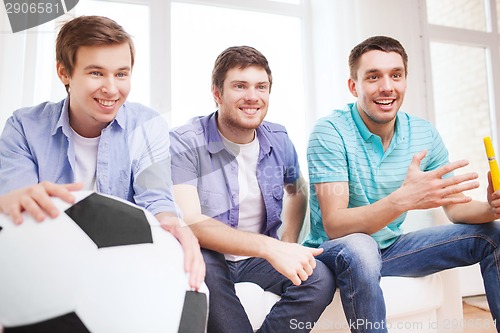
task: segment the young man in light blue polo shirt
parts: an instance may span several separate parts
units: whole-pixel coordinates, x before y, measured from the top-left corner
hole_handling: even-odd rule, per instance
[[[364,41],[352,49],[349,59],[350,71],[348,87],[357,100],[355,104],[348,104],[344,110],[336,110],[318,121],[310,137],[308,149],[308,159],[311,188],[311,231],[304,244],[325,249],[318,257],[335,273],[340,288],[344,310],[353,332],[387,332],[384,299],[379,284],[380,276],[422,276],[455,267],[480,263],[489,305],[494,319],[500,320],[500,248],[500,222],[491,222],[500,217],[500,191],[493,193],[490,178],[487,193],[488,202],[475,201],[464,195],[464,191],[479,187],[476,173],[454,175],[454,171],[466,166],[468,161],[449,162],[446,148],[436,129],[428,122],[400,111],[407,84],[407,54],[399,42],[389,37],[375,36]],[[428,228],[406,234],[402,234],[402,225],[409,210],[441,207],[454,224]]]

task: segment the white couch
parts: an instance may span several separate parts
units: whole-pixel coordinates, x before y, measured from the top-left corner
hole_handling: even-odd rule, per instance
[[[457,333],[461,331],[463,316],[458,271],[454,269],[419,278],[391,277],[382,277],[381,284],[386,303],[388,327],[390,333],[414,332],[425,333]],[[259,328],[265,317],[272,307],[280,298],[273,293],[264,291],[256,284],[245,282],[235,284],[236,291],[246,311],[254,330]],[[312,331],[316,333],[325,332],[345,333],[350,332],[342,307],[338,289],[333,301],[325,310]],[[417,212],[409,214],[409,219],[416,221],[417,226],[409,229],[414,229],[435,223],[435,217],[432,212]],[[290,331],[299,324],[292,322]]]
[[[460,325],[462,318],[462,304],[458,286],[456,271],[452,270],[419,278],[389,277],[383,277],[381,283],[386,302],[388,326],[390,333],[401,332],[442,332],[455,333],[460,331]],[[236,284],[236,291],[248,315],[254,330],[258,329],[273,305],[279,300],[279,296],[263,290],[256,284],[245,282]],[[332,303],[325,310],[312,332],[318,333],[323,332],[350,332],[347,322],[343,313],[339,292],[337,290]],[[292,322],[290,331],[299,324]]]

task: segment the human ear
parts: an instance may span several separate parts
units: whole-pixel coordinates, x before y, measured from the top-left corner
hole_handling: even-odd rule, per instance
[[[351,78],[349,78],[348,81],[348,88],[352,95],[356,97],[358,97],[358,94],[356,88],[356,81],[355,81]]]
[[[219,105],[222,104],[222,94],[221,90],[220,90],[214,85],[212,85],[212,94],[216,103]]]
[[[70,77],[66,69],[62,64],[58,62],[56,65],[56,68],[57,74],[61,81],[65,86],[69,85],[70,79]]]

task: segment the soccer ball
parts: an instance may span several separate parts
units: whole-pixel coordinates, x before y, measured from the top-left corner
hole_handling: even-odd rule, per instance
[[[6,216],[0,214],[0,332],[3,325],[6,333],[12,328],[22,328],[31,332],[45,331],[50,332],[180,332],[184,326],[185,332],[203,332],[207,314],[207,294],[189,291],[188,276],[184,271],[183,252],[179,242],[169,233],[163,230],[152,214],[147,211],[120,199],[86,191],[74,192],[77,201],[73,206],[56,198],[52,199],[60,211],[59,217],[39,223],[25,214],[22,225],[16,225]]]

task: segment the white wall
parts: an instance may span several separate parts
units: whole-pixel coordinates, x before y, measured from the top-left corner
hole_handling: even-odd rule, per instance
[[[305,57],[313,63],[313,73],[306,75],[312,95],[307,112],[309,116],[308,127],[312,126],[318,117],[326,114],[333,108],[339,108],[354,100],[347,88],[348,69],[347,60],[350,48],[369,36],[382,34],[391,36],[401,41],[409,54],[409,84],[404,111],[427,118],[426,106],[424,58],[418,0],[310,0],[311,8],[311,18],[307,23],[307,30],[312,37]],[[43,100],[55,100],[64,95],[63,87],[57,82],[47,82],[47,87],[33,87],[32,78],[40,71],[55,71],[52,65],[48,65],[36,67],[37,62],[36,47],[44,36],[49,40],[47,31],[54,29],[50,27],[31,29],[26,33],[12,34],[5,11],[0,9],[0,130],[9,115],[16,109],[23,106],[30,106],[42,101],[33,97],[44,95]],[[152,104],[160,110],[165,108],[157,97],[166,98],[165,91],[169,90],[164,81],[161,85],[152,84]],[[165,46],[166,40],[160,48],[156,41],[150,45],[154,49],[152,61],[165,63],[165,53],[169,51]],[[159,9],[154,1],[152,21],[159,23],[159,15],[169,15],[169,10],[164,6]],[[46,42],[44,48],[54,48],[53,43]]]
[[[66,93],[64,87],[60,82],[55,74],[55,28],[57,22],[52,21],[35,28],[12,34],[6,11],[0,7],[0,131],[9,116],[18,108],[31,106],[48,100],[57,101],[65,97]],[[35,77],[50,78],[41,85],[35,85]],[[52,52],[45,52],[48,48]]]
[[[10,27],[6,12],[0,9],[0,129],[12,111],[21,106],[22,102],[23,92],[22,85],[25,68],[24,63],[24,58],[23,54],[19,52],[14,51],[24,49],[25,41],[25,35],[15,35],[10,32]]]
[[[418,0],[332,0],[311,0],[312,10],[312,19],[315,89],[315,117],[325,115],[333,108],[343,107],[346,102],[354,101],[347,88],[348,70],[348,56],[351,49],[357,44],[368,37],[376,35],[386,35],[398,39],[406,49],[409,59],[409,66],[408,89],[403,107],[404,111],[424,118],[428,118],[426,107],[427,100],[426,96],[424,60],[423,34],[420,21]]]

